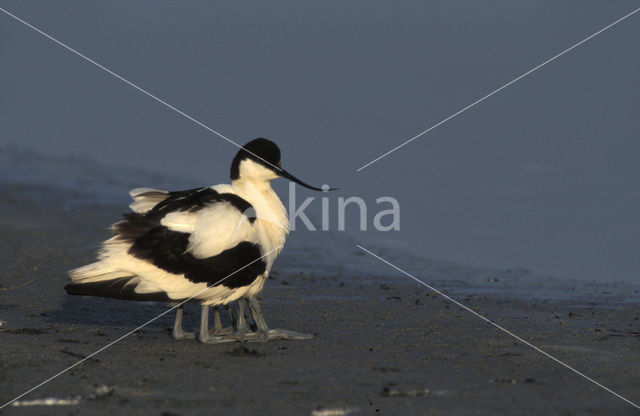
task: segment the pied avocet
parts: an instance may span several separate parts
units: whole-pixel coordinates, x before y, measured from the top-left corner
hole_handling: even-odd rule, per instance
[[[64,287],[69,294],[97,296],[131,300],[178,302],[191,298],[202,302],[202,310],[199,340],[206,343],[216,343],[236,340],[309,339],[312,335],[277,329],[269,329],[263,317],[256,295],[261,291],[275,260],[282,248],[289,230],[289,224],[286,209],[270,185],[270,181],[279,177],[286,178],[310,189],[322,191],[301,181],[281,168],[280,150],[276,144],[264,138],[258,138],[248,143],[239,150],[231,163],[231,183],[176,192],[145,188],[134,188],[130,193],[134,201],[129,207],[135,212],[124,214],[125,219],[112,225],[113,236],[103,243],[97,262],[69,271],[73,283]],[[238,312],[235,322],[236,330],[230,333],[221,330],[218,312],[216,307],[216,331],[211,335],[208,328],[208,312],[210,306],[225,305],[238,300]],[[182,304],[177,310],[173,333],[175,339],[193,338],[195,334],[182,332]],[[246,302],[257,329],[253,332],[247,331],[245,317]]]

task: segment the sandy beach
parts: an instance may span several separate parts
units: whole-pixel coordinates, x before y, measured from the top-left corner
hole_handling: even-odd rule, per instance
[[[640,9],[637,1],[439,2],[79,2],[70,8],[57,2],[3,0],[0,13],[0,416],[7,415],[293,415],[316,416],[369,415],[640,415],[640,132],[637,41],[640,37]],[[216,214],[197,226],[189,219],[170,230],[175,240],[170,252],[137,257],[150,260],[182,259],[165,270],[186,272],[184,261],[223,265],[231,246],[262,253],[281,244],[286,226],[284,211],[264,184],[274,177],[273,186],[294,225],[259,298],[269,327],[316,334],[312,340],[209,345],[171,337],[175,313],[169,305],[67,295],[68,270],[93,262],[97,250],[131,202],[128,191],[139,186],[179,191],[247,178],[258,181],[223,197],[207,189],[189,209],[205,208]],[[241,216],[206,204],[228,201],[242,212],[253,205],[276,217],[278,228],[258,226],[246,235],[235,229],[225,238],[216,234]],[[278,144],[255,147],[273,170],[238,150],[259,136]],[[198,331],[200,304],[186,304],[184,329]],[[298,208],[309,215],[314,228],[295,220]],[[138,248],[152,252],[161,245],[147,238]],[[192,204],[181,193],[176,207]],[[213,266],[197,273],[208,280]],[[379,217],[392,205],[393,218]]]
[[[20,399],[22,406],[7,406],[3,414],[124,414],[189,415],[204,414],[317,415],[346,414],[429,415],[558,414],[638,414],[634,407],[364,253],[345,237],[319,235],[315,241],[291,238],[262,294],[265,315],[271,326],[316,333],[315,340],[241,344],[203,345],[195,341],[174,341],[169,335],[174,313],[170,313]],[[7,402],[168,309],[167,305],[68,296],[62,288],[67,282],[65,271],[91,260],[99,242],[108,234],[105,228],[123,211],[119,207],[93,203],[82,195],[30,185],[3,184],[0,190],[0,261],[3,269],[0,284],[0,392],[0,401]],[[431,260],[417,259],[382,249],[378,253],[500,325],[632,401],[640,402],[640,340],[639,287],[564,281],[538,277],[526,270],[485,270]],[[197,328],[199,316],[197,305],[186,305],[186,328]],[[67,399],[67,404],[29,406],[35,399]]]

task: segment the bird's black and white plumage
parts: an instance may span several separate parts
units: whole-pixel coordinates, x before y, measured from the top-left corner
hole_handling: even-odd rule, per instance
[[[273,142],[260,138],[250,142],[237,153],[231,165],[231,183],[176,192],[145,188],[135,188],[129,192],[134,201],[130,206],[133,212],[124,214],[124,219],[112,226],[113,236],[102,245],[97,262],[69,271],[73,283],[65,287],[69,294],[100,296],[122,299],[173,302],[193,298],[203,303],[203,321],[209,305],[226,305],[236,300],[247,301],[254,320],[261,332],[256,338],[269,339],[269,330],[260,321],[264,322],[255,296],[261,291],[275,260],[282,248],[289,230],[289,224],[285,208],[270,185],[270,181],[279,177],[284,177],[318,191],[281,169],[279,148]],[[238,314],[239,326],[244,324],[244,307]],[[207,342],[208,338],[201,327],[200,339]],[[176,321],[176,331],[181,331]]]

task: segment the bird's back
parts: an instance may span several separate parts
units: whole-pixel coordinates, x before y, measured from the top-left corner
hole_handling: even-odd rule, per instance
[[[138,188],[130,192],[135,201],[130,205],[134,212],[125,214],[123,219],[112,226],[113,236],[104,243],[97,262],[71,271],[70,275],[74,283],[66,287],[68,293],[138,300],[176,300],[195,296],[210,303],[225,303],[243,295],[254,282],[266,274],[272,262],[263,260],[261,255],[272,245],[262,237],[264,227],[256,222],[253,205],[236,193],[231,185],[220,185],[215,187],[198,188],[184,191],[170,192],[147,188]]]

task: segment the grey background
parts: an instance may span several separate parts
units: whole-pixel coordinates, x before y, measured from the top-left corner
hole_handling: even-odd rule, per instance
[[[640,170],[639,166],[640,92],[638,88],[640,20],[639,13],[356,175],[360,166],[640,6],[637,1],[549,1],[523,2],[470,0],[418,2],[118,2],[38,2],[0,1],[1,6],[239,143],[261,135],[277,141],[283,152],[283,166],[307,182],[341,187],[331,201],[332,230],[337,226],[337,196],[359,195],[370,201],[370,225],[378,196],[389,195],[401,201],[401,232],[356,232],[357,221],[352,221],[349,230],[363,244],[394,246],[423,256],[497,268],[521,267],[562,278],[640,282]],[[0,148],[6,155],[17,150],[37,158],[59,157],[61,173],[69,159],[99,163],[114,175],[132,168],[176,177],[175,186],[187,187],[227,182],[228,166],[236,148],[0,12]],[[7,170],[3,181],[22,181],[23,171]],[[113,204],[126,202],[126,187],[113,197]],[[276,187],[286,202],[287,184],[280,180]],[[298,188],[297,198],[314,194]],[[319,199],[312,209],[318,219]],[[56,182],[55,174],[41,180]]]

